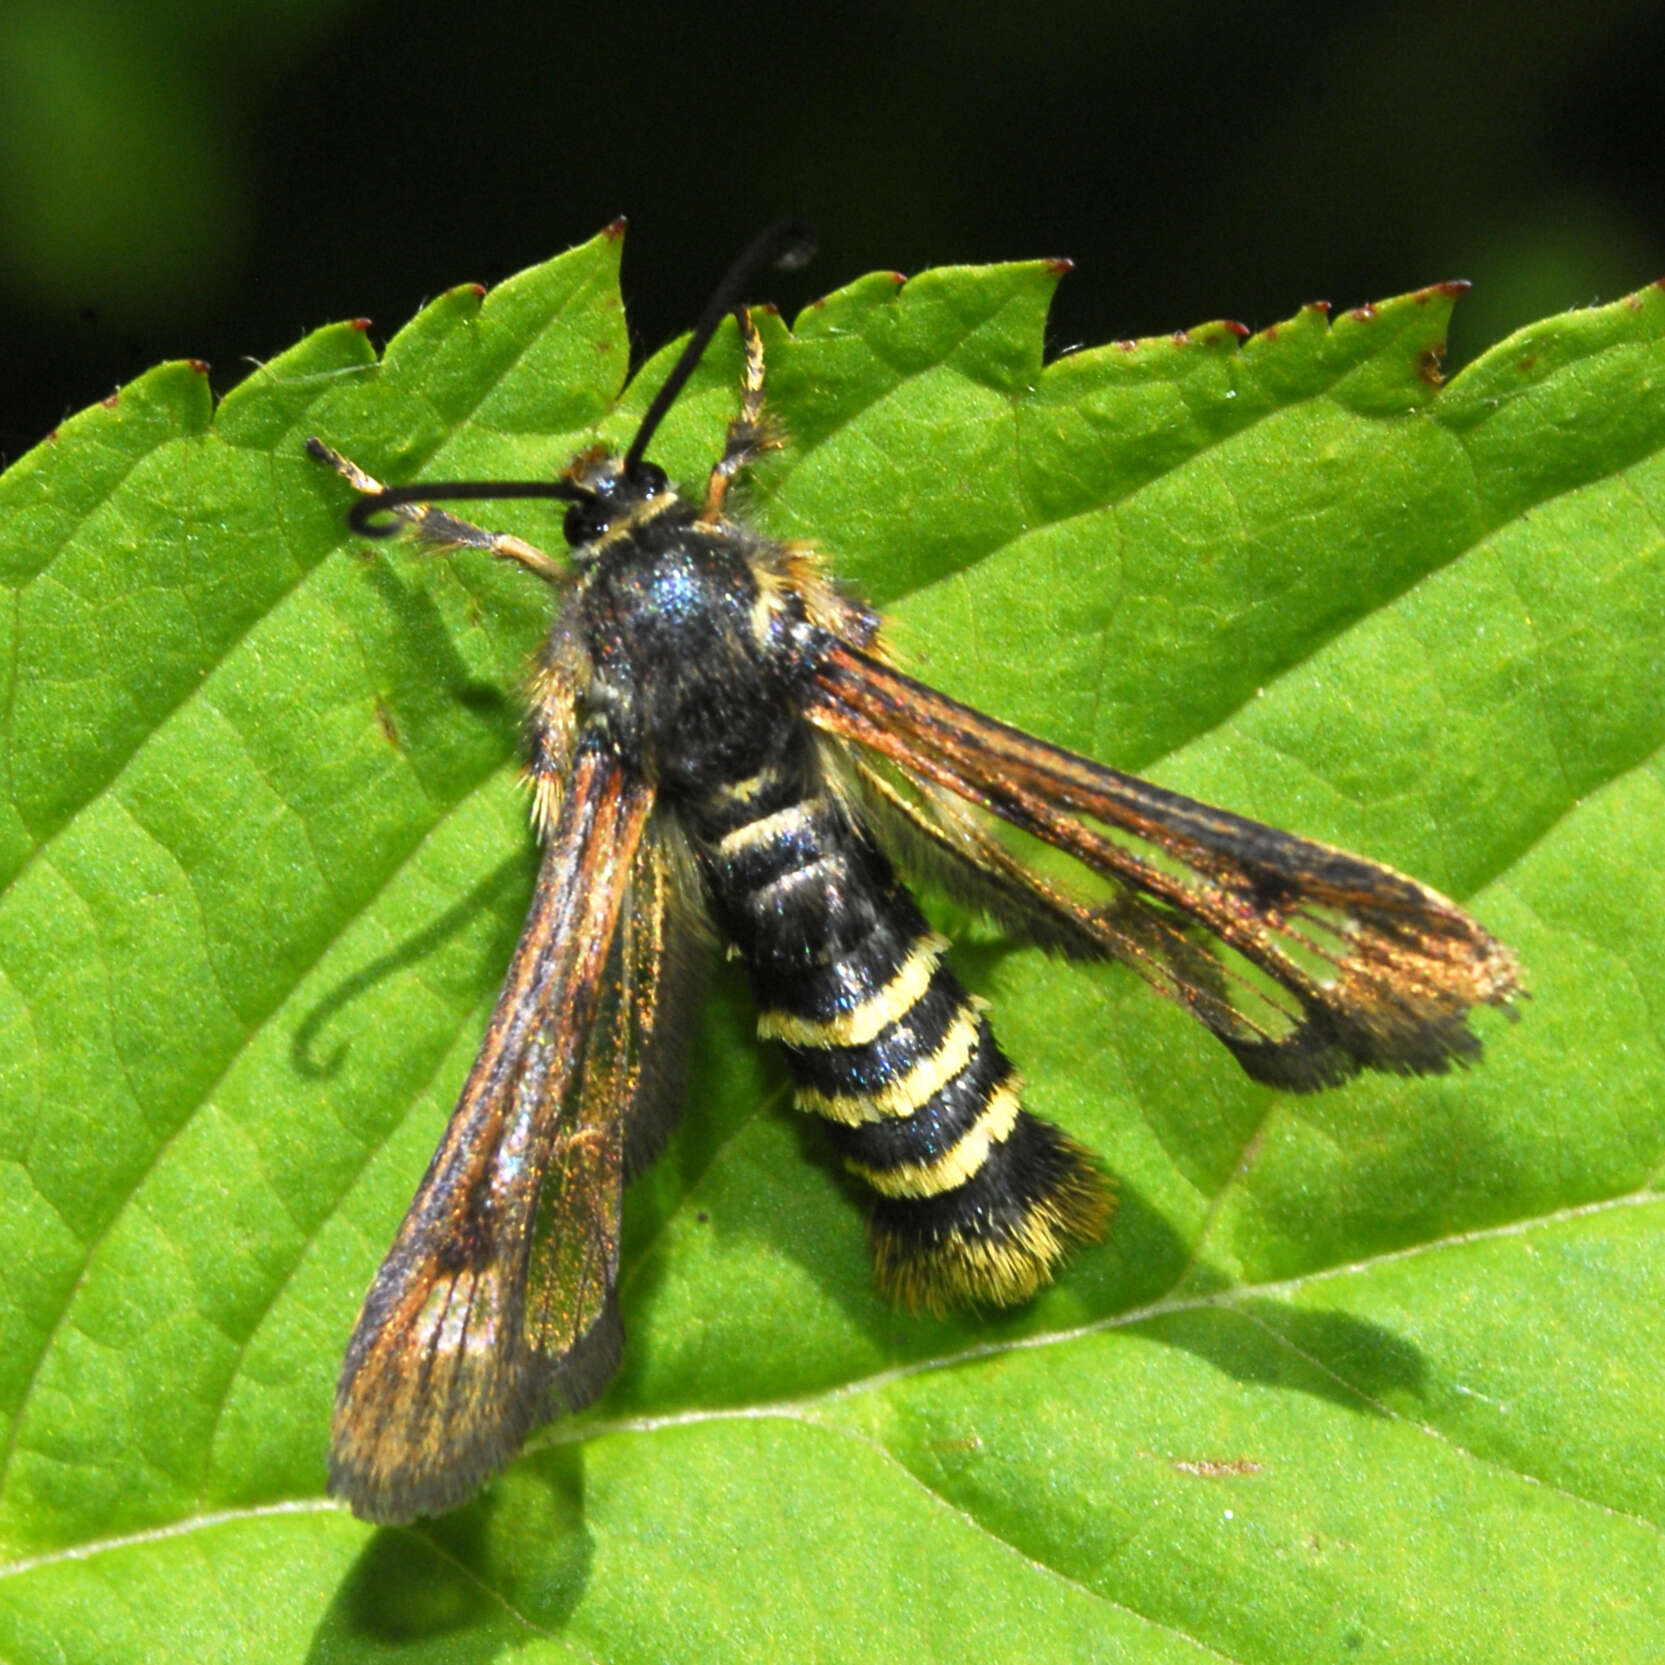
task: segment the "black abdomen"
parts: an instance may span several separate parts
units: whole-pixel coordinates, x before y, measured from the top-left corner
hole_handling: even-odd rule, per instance
[[[1099,1235],[1110,1208],[1107,1184],[1086,1153],[1053,1125],[1022,1110],[1017,1077],[981,1011],[941,958],[945,941],[930,931],[915,902],[841,798],[820,786],[809,761],[785,760],[711,795],[689,820],[719,924],[745,960],[759,1008],[759,1034],[783,1042],[799,1106],[823,1117],[848,1166],[878,1194],[870,1227],[880,1287],[909,1306],[936,1310],[968,1299],[1008,1305],[1032,1295],[1073,1242]]]

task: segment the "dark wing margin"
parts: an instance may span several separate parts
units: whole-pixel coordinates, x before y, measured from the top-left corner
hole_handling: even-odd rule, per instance
[[[554,1412],[592,1399],[616,1367],[621,1337],[615,1300],[620,1199],[628,1124],[656,1021],[650,963],[666,907],[663,864],[650,829],[652,790],[630,779],[607,749],[580,741],[547,834],[532,904],[482,1046],[423,1181],[364,1302],[337,1385],[329,1487],[366,1520],[398,1523],[455,1506],[513,1456],[530,1428]]]
[[[1047,947],[1075,957],[1119,958],[1206,1025],[1255,1079],[1298,1092],[1334,1085],[1364,1068],[1403,1073],[1438,1073],[1478,1055],[1482,1044],[1467,1026],[1467,1014],[1480,1003],[1506,1008],[1521,986],[1515,956],[1453,902],[1390,868],[1209,806],[1039,741],[922,684],[842,642],[823,660],[807,714],[819,728],[877,754],[861,768],[868,796],[996,917]],[[965,806],[970,805],[1073,857],[1107,886],[1106,901],[1082,901],[1031,870]]]

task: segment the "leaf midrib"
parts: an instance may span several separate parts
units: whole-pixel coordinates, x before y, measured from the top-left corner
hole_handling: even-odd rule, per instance
[[[740,1406],[707,1407],[633,1418],[551,1426],[528,1442],[526,1452],[726,1421],[784,1420],[843,1436],[853,1431],[822,1421],[818,1411],[913,1378],[986,1362],[1012,1353],[1053,1347],[1187,1313],[1237,1310],[1243,1302],[1289,1296],[1342,1277],[1363,1276],[1396,1263],[1535,1232],[1624,1209],[1653,1207],[1665,1214],[1665,1198],[1647,1190],[1438,1238],[1276,1281],[1177,1299],[1165,1298],[1079,1326],[980,1343],[957,1351],[912,1361],[800,1398]],[[350,1520],[344,1505],[324,1497],[286,1499],[190,1516],[165,1525],[64,1546],[0,1566],[0,1582],[59,1565],[245,1521],[295,1515],[322,1515]],[[1665,1532],[1663,1523],[1585,1496],[1465,1448],[1439,1430],[1413,1422],[1336,1373],[1327,1362],[1311,1358],[1278,1332],[1268,1331],[1276,1341],[1399,1424],[1436,1439],[1470,1461],[1655,1533]],[[964,1514],[924,1482],[881,1442],[866,1440],[933,1496]],[[969,1516],[981,1531],[1033,1562],[1033,1557]],[[1052,1575],[1077,1583],[1046,1563],[1035,1563]]]

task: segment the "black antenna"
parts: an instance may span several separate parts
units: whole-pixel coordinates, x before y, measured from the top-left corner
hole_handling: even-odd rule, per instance
[[[623,462],[622,473],[627,480],[638,475],[645,451],[656,429],[692,373],[724,316],[737,304],[745,287],[761,269],[771,264],[784,271],[798,268],[813,255],[815,244],[814,231],[807,221],[797,219],[776,223],[755,238],[728,270],[699,320],[686,348],[649,406]],[[381,539],[400,530],[398,520],[382,521],[374,518],[407,504],[446,499],[553,499],[579,504],[598,504],[598,492],[564,478],[551,481],[480,481],[398,485],[361,498],[349,509],[348,522],[354,533]],[[307,450],[322,461],[332,461],[328,449],[315,439],[307,440]]]
[[[696,326],[686,348],[653,399],[624,458],[623,471],[626,477],[636,476],[653,434],[688,380],[724,317],[740,302],[744,289],[761,270],[772,265],[781,270],[794,270],[806,263],[815,251],[815,234],[807,220],[795,219],[776,223],[759,235],[734,262],[718,286]]]

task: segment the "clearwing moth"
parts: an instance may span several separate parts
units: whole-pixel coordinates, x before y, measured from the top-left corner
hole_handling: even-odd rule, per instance
[[[335,1402],[330,1487],[366,1519],[394,1523],[457,1506],[512,1457],[533,1425],[592,1401],[615,1370],[623,1338],[616,1297],[623,1183],[655,1155],[675,1121],[697,939],[714,936],[745,964],[764,1035],[781,1043],[799,1106],[820,1116],[845,1163],[874,1193],[870,1232],[878,1286],[909,1308],[1020,1303],[1048,1281],[1072,1246],[1101,1236],[1113,1204],[1108,1180],[1086,1150],[1023,1107],[1014,1069],[892,866],[892,854],[940,879],[1016,935],[1070,958],[1120,960],[1206,1026],[1256,1080],[1299,1092],[1335,1085],[1362,1069],[1440,1073],[1480,1052],[1466,1016],[1478,1003],[1505,1007],[1520,986],[1514,956],[1454,903],[1389,868],[1210,807],[1054,747],[928,688],[892,665],[875,612],[833,584],[810,547],[770,540],[724,510],[729,483],[777,438],[764,420],[762,344],[739,298],[761,269],[807,256],[807,229],[786,223],[759,236],[723,280],[622,458],[586,450],[556,480],[384,486],[316,438],[307,447],[360,494],[347,519],[360,535],[410,534],[431,548],[482,550],[521,564],[556,592],[554,621],[529,678],[526,765],[542,858],[530,910],[480,1052],[422,1183],[365,1300],[347,1351]],[[658,426],[731,309],[746,349],[740,405],[699,502],[684,499],[645,454]],[[532,497],[565,503],[566,562],[430,506],[437,499]],[[1091,901],[1033,870],[995,830],[1002,823],[1070,855],[1098,884]]]

